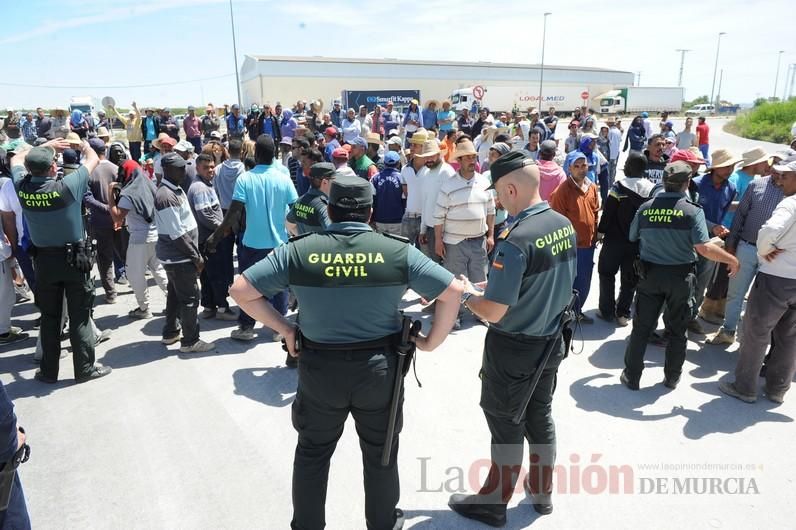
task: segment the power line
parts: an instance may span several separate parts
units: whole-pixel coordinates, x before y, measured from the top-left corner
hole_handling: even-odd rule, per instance
[[[142,84],[132,85],[111,85],[107,86],[93,85],[43,85],[15,83],[0,82],[0,86],[24,88],[61,89],[117,89],[140,88],[146,88],[175,85],[184,84],[220,79],[230,77],[236,74],[231,73],[210,77],[179,81],[173,81],[161,83]]]

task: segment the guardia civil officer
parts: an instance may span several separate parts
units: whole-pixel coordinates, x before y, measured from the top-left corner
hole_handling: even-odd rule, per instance
[[[737,258],[711,243],[704,214],[700,205],[686,197],[692,170],[686,162],[678,161],[665,166],[663,175],[664,191],[642,205],[634,217],[629,234],[630,241],[639,241],[641,278],[637,286],[636,311],[632,331],[625,354],[625,367],[620,377],[621,382],[631,390],[637,390],[644,365],[645,350],[651,334],[655,328],[665,302],[664,319],[671,334],[666,347],[663,385],[673,390],[679,382],[686,353],[687,339],[686,334],[688,322],[695,316],[698,309],[695,298],[697,254],[711,260],[727,264],[732,278],[740,267]]]
[[[84,140],[81,145],[83,165],[79,169],[57,180],[56,152],[70,147],[63,139],[57,139],[16,155],[11,162],[14,181],[34,248],[34,264],[36,271],[36,302],[41,312],[40,334],[43,353],[39,370],[34,374],[37,380],[47,383],[55,383],[58,378],[61,343],[61,320],[64,294],[67,302],[75,378],[78,383],[105,376],[111,372],[111,368],[95,364],[95,337],[90,321],[94,297],[94,286],[90,276],[94,255],[91,243],[87,240],[82,214],[82,200],[87,190],[89,175],[99,163],[98,157]]]
[[[307,233],[279,247],[236,279],[230,293],[244,311],[284,336],[290,355],[300,356],[297,396],[293,404],[293,424],[298,433],[293,472],[293,529],[322,529],[325,524],[325,501],[330,460],[349,412],[354,416],[363,454],[366,522],[369,529],[389,530],[402,527],[403,515],[396,507],[399,499],[399,481],[396,457],[401,421],[400,406],[393,439],[387,439],[389,409],[397,362],[394,348],[403,322],[397,307],[408,286],[427,299],[437,299],[436,318],[427,337],[418,337],[417,346],[428,351],[438,347],[452,328],[463,289],[462,284],[441,267],[429,260],[404,238],[373,232],[368,224],[373,202],[371,183],[356,176],[340,175],[333,178],[329,192],[328,216],[332,222],[324,233]],[[289,287],[294,291],[302,310],[300,331],[274,309],[265,299]],[[387,466],[382,468],[380,460],[387,443],[394,448]]]
[[[525,485],[537,513],[547,514],[552,511],[552,470],[555,458],[555,431],[551,408],[558,366],[566,353],[560,326],[561,316],[572,301],[572,287],[576,272],[576,234],[569,220],[552,209],[539,195],[540,171],[527,153],[518,151],[504,154],[491,165],[492,180],[499,202],[516,221],[499,235],[485,291],[480,292],[467,281],[463,304],[478,317],[491,323],[486,336],[481,373],[482,388],[480,402],[492,437],[490,473],[480,491],[473,495],[453,494],[448,505],[461,515],[494,526],[503,526],[506,522],[506,508],[518,479],[516,472],[522,465],[524,439],[528,439],[531,446],[531,465],[538,471],[529,473],[530,481]],[[542,370],[538,383],[525,410],[523,408],[536,370]],[[546,364],[541,367],[547,347],[551,353]]]
[[[293,204],[286,218],[286,227],[289,233],[294,236],[312,232],[324,232],[330,223],[327,211],[328,196],[335,169],[335,165],[324,162],[311,165],[310,173],[310,189]]]

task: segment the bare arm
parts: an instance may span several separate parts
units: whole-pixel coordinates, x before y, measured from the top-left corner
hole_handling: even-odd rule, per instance
[[[2,229],[9,241],[11,249],[11,255],[15,257],[18,240],[18,235],[16,227],[16,214],[12,211],[1,211],[0,216],[2,219]]]
[[[83,141],[81,145],[81,149],[83,156],[83,161],[82,165],[85,167],[89,174],[92,173],[99,163],[100,161],[95,151],[91,149],[87,142]]]
[[[434,320],[427,336],[418,338],[417,343],[417,347],[423,351],[431,351],[440,346],[451,330],[457,317],[461,296],[464,290],[463,284],[458,280],[454,279],[436,300]]]
[[[286,228],[288,232],[291,236],[295,236],[299,235],[298,232],[298,227],[297,225],[286,220],[285,225],[286,223]]]
[[[239,201],[233,200],[221,224],[207,240],[205,245],[208,252],[213,253],[219,241],[225,237],[229,233],[237,230],[240,223],[241,216],[245,207],[244,203]]]
[[[694,247],[697,252],[704,257],[709,260],[727,264],[729,271],[729,275],[731,278],[735,276],[739,269],[740,265],[737,258],[716,245],[709,243],[699,244]]]
[[[257,321],[261,322],[266,326],[282,335],[285,339],[290,355],[294,357],[299,356],[295,349],[296,326],[278,312],[274,308],[263,296],[243,275],[238,275],[229,291],[230,296],[234,299],[240,308]]]

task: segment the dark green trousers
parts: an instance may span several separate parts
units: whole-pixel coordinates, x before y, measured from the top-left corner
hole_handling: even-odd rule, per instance
[[[548,341],[543,338],[522,338],[505,335],[490,329],[486,336],[482,367],[480,374],[482,382],[481,404],[491,435],[491,465],[489,474],[479,494],[484,496],[486,502],[495,505],[496,510],[505,510],[506,503],[510,500],[523,469],[524,440],[530,444],[530,465],[527,470],[532,492],[542,500],[552,494],[552,472],[556,454],[556,438],[551,406],[556,385],[557,371],[564,355],[563,341],[559,339],[544,369],[526,411],[524,419],[516,426],[512,420],[526,396]]]
[[[90,323],[90,319],[94,298],[94,286],[89,273],[83,273],[66,264],[66,250],[38,249],[34,263],[36,268],[36,286],[35,291],[36,301],[41,313],[41,321],[40,332],[43,356],[40,364],[41,372],[48,378],[57,379],[59,371],[59,363],[61,347],[61,323],[64,295],[66,296],[69,319],[70,338],[75,377],[78,378],[89,375],[95,362],[95,337]]]
[[[293,472],[293,502],[294,512],[291,528],[298,530],[317,530],[325,527],[325,504],[330,460],[349,414],[354,418],[363,457],[366,525],[369,530],[391,530],[394,525],[394,512],[400,496],[397,462],[398,438],[402,425],[402,407],[399,408],[390,463],[387,467],[382,467],[380,462],[386,439],[389,410],[396,366],[396,356],[382,351],[317,351],[305,347],[300,356],[297,395],[292,407],[293,424],[298,433]]]
[[[659,317],[665,302],[664,319],[665,327],[670,333],[667,341],[664,372],[667,378],[676,378],[680,376],[686,354],[688,322],[696,315],[696,307],[694,297],[696,282],[695,268],[693,264],[668,266],[647,264],[646,279],[640,280],[637,287],[636,310],[632,331],[625,355],[625,373],[632,382],[638,382],[644,367],[644,356],[649,337],[656,328]]]

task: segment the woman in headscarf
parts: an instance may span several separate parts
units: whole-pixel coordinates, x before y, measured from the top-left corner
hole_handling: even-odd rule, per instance
[[[636,116],[633,120],[629,128],[624,147],[623,146],[623,151],[627,150],[629,146],[632,151],[643,152],[647,142],[646,133],[642,116]]]
[[[82,111],[76,109],[72,111],[70,119],[69,124],[71,131],[76,133],[82,139],[86,138],[89,130],[89,126],[87,121],[83,115]]]
[[[402,121],[402,125],[406,133],[406,140],[410,139],[415,132],[420,128],[423,127],[423,120],[419,105],[417,100],[413,99],[407,109]]]
[[[586,157],[588,165],[588,171],[587,176],[593,183],[597,184],[597,174],[599,170],[600,160],[599,156],[595,152],[596,141],[594,137],[590,136],[584,136],[581,140],[579,147],[579,149],[568,154],[563,168],[568,177],[570,174],[570,166],[577,153],[583,153]]]

